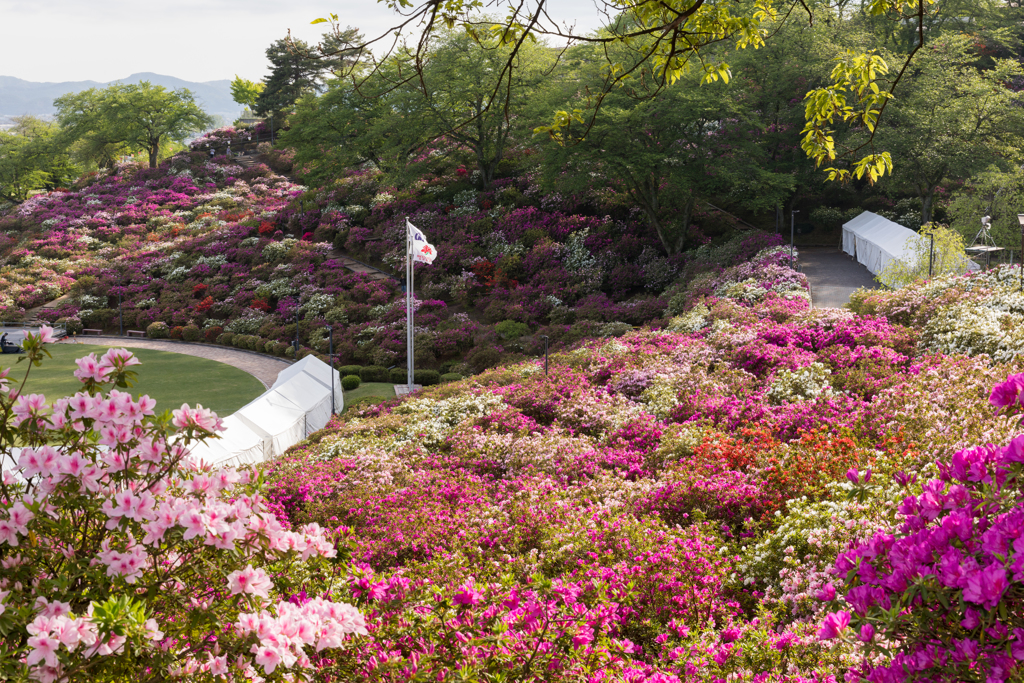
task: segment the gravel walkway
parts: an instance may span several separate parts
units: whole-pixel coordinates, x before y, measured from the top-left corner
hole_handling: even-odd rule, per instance
[[[877,288],[878,284],[868,269],[837,248],[811,247],[800,248],[799,257],[801,269],[809,282],[813,305],[817,308],[838,308],[849,302],[851,293],[860,287]]]
[[[225,363],[251,374],[268,388],[275,382],[279,373],[291,364],[291,361],[226,347],[174,341],[104,336],[79,336],[78,343],[111,347],[143,348],[195,356]],[[67,340],[59,343],[69,344],[74,342]]]

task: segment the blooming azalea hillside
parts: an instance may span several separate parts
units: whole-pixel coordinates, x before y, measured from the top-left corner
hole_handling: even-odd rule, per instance
[[[786,255],[769,249],[748,264],[695,280],[681,296],[690,307],[661,330],[644,329],[613,340],[594,340],[553,356],[548,375],[537,361],[515,364],[371,409],[327,429],[268,468],[269,496],[290,524],[319,523],[347,535],[354,577],[341,595],[365,612],[369,640],[342,656],[360,680],[731,681],[1020,680],[1024,655],[1024,510],[1020,364],[929,351],[919,328],[849,311],[810,309],[801,297],[780,298],[773,290],[802,287],[802,276],[785,267]]]
[[[19,320],[31,309],[67,294],[56,306],[37,312],[45,321],[97,328],[117,328],[119,300],[125,329],[148,330],[150,335],[221,343],[289,357],[296,331],[305,352],[328,353],[327,324],[333,324],[336,363],[388,368],[405,356],[404,308],[398,279],[372,279],[345,269],[336,249],[400,272],[407,215],[437,244],[440,254],[434,265],[417,267],[417,367],[465,375],[541,352],[545,334],[555,348],[589,337],[616,335],[683,309],[678,282],[740,263],[779,238],[752,231],[712,247],[696,227],[687,253],[666,257],[657,249],[657,239],[620,196],[564,197],[543,194],[528,171],[498,179],[487,193],[475,190],[473,178],[456,162],[439,157],[409,189],[383,187],[381,174],[359,170],[320,190],[308,190],[258,164],[244,169],[221,155],[210,159],[202,150],[244,140],[244,132],[225,128],[195,142],[196,151],[179,155],[155,170],[122,165],[114,175],[85,179],[73,190],[35,196],[0,218],[0,319]]]

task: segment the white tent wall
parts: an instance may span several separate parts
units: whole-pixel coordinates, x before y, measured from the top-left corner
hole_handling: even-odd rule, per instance
[[[286,449],[328,424],[331,414],[331,388],[333,379],[334,391],[334,413],[340,413],[344,407],[344,396],[338,372],[314,356],[307,356],[279,373],[278,377],[271,389],[230,416],[222,419],[226,429],[219,438],[193,447],[192,456],[215,465],[238,465],[259,463],[282,455]]]
[[[234,414],[221,419],[226,431],[219,433],[220,439],[210,439],[206,443],[194,446],[191,451],[193,457],[218,465],[239,465],[260,463],[267,459],[267,454],[271,446],[271,438],[256,433]]]
[[[271,440],[270,448],[267,453],[268,458],[279,457],[286,450],[303,439],[305,435],[305,414],[301,408],[275,390],[270,390],[234,414],[256,433]]]
[[[843,250],[854,257],[872,273],[878,275],[892,260],[904,260],[913,256],[915,242],[921,238],[917,233],[899,224],[871,212],[865,212],[843,225]]]
[[[332,371],[330,366],[314,356],[307,356],[280,372],[272,388],[275,389],[286,382],[292,377],[303,372],[311,376],[330,391],[333,379],[334,389],[334,413],[341,413],[344,408],[344,398],[339,374],[336,370]]]
[[[843,225],[842,249],[851,256],[855,256],[856,252],[855,245],[856,237],[861,228],[874,219],[880,217],[871,212],[864,212]]]
[[[331,413],[331,394],[330,389],[319,382],[311,375],[303,371],[292,375],[287,381],[279,384],[275,383],[274,390],[278,392],[301,408],[305,413],[305,424],[304,435],[308,436],[314,432],[326,426],[329,421]]]

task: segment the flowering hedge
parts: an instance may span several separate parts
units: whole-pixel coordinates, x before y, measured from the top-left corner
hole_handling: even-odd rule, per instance
[[[218,417],[199,406],[156,417],[154,403],[147,395],[136,398],[121,390],[131,386],[138,361],[125,349],[111,349],[100,359],[91,354],[79,360],[75,375],[83,384],[81,392],[48,403],[44,395],[20,393],[7,368],[0,372],[0,458],[3,464],[0,494],[0,676],[5,680],[69,681],[183,678],[294,680],[329,674],[336,655],[354,634],[366,634],[361,613],[349,604],[332,601],[331,592],[346,578],[331,534],[314,523],[288,531],[268,512],[257,472],[207,468],[188,459],[189,445],[221,429]],[[43,362],[53,329],[44,326],[38,335],[29,334],[23,343],[31,366]]]

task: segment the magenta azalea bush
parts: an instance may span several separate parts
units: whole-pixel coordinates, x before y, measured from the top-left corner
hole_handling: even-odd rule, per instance
[[[1004,446],[985,445],[965,448],[939,464],[937,477],[918,483],[915,476],[900,475],[903,485],[917,493],[906,496],[899,508],[904,522],[892,532],[877,533],[838,557],[835,572],[845,580],[844,609],[828,614],[819,632],[823,639],[849,638],[864,641],[868,656],[855,672],[865,680],[884,683],[921,680],[1002,681],[1021,677],[1024,648],[1024,507],[1021,484],[1024,479],[1024,436],[1017,436]],[[1016,374],[994,387],[990,399],[994,407],[1020,413],[1024,375]]]
[[[352,645],[354,636],[366,633],[363,616],[354,606],[331,597],[346,579],[332,534],[314,523],[288,530],[268,511],[257,472],[211,468],[189,460],[189,445],[221,429],[217,416],[197,405],[156,416],[150,397],[127,394],[139,361],[124,349],[111,349],[100,359],[91,354],[77,361],[81,392],[50,402],[40,394],[24,394],[5,368],[0,376],[2,478],[0,489],[0,674],[4,680],[66,681],[199,679],[324,680],[339,652]],[[43,363],[53,331],[47,327],[23,341],[30,365]]]

